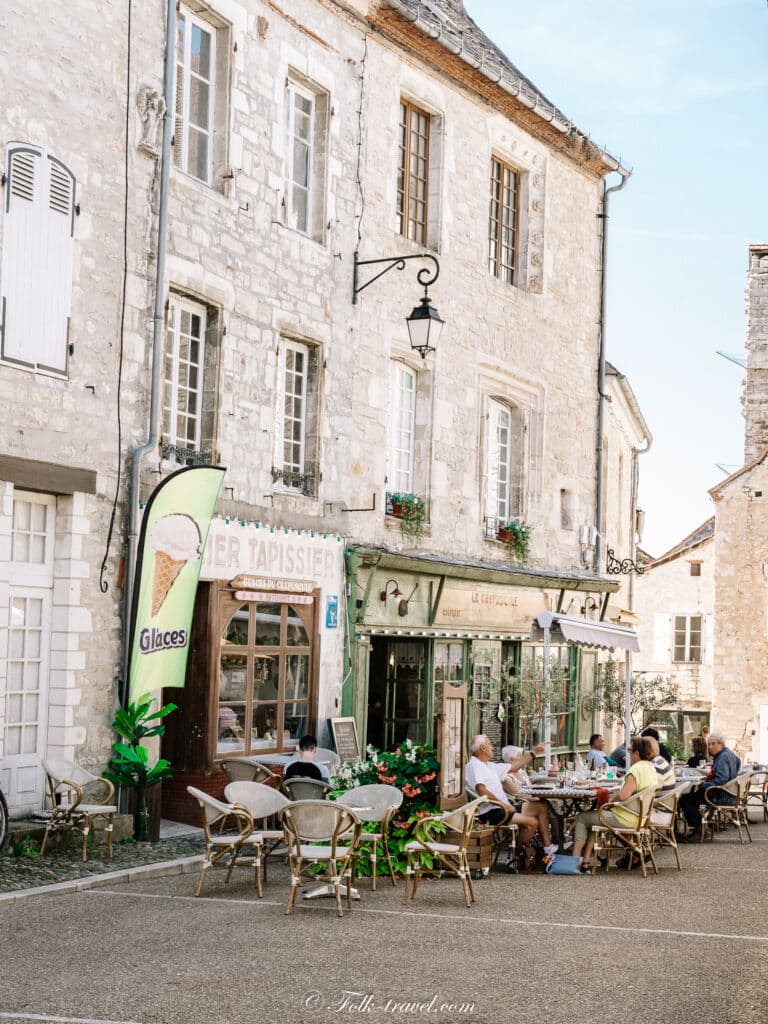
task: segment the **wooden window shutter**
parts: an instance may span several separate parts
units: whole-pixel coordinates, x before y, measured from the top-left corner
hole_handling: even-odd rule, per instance
[[[2,358],[36,368],[64,372],[66,368],[67,342],[71,297],[75,178],[63,164],[43,151],[29,146],[13,146],[8,152],[8,182],[2,255],[0,266],[0,296],[2,303]]]

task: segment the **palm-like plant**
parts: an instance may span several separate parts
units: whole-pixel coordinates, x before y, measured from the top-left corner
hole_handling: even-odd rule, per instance
[[[105,776],[117,785],[136,791],[136,801],[134,813],[134,839],[146,842],[148,835],[147,790],[173,774],[173,769],[167,760],[161,758],[150,768],[148,749],[142,745],[142,740],[165,734],[165,726],[161,720],[177,709],[177,705],[170,703],[151,713],[150,709],[154,698],[129,703],[126,708],[118,710],[113,721],[113,728],[126,742],[116,742],[113,746],[113,754],[104,772]]]

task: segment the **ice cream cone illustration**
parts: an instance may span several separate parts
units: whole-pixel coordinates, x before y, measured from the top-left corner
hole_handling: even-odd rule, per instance
[[[154,617],[160,609],[177,577],[187,562],[199,559],[200,535],[197,525],[191,517],[180,514],[171,514],[162,517],[155,523],[148,541],[155,552],[155,562],[152,589],[151,616]]]

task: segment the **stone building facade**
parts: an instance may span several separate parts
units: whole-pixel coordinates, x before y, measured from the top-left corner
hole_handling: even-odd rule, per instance
[[[680,706],[656,717],[654,724],[674,729],[686,752],[691,752],[691,739],[699,733],[702,726],[710,724],[714,689],[715,521],[713,516],[664,554],[646,564],[644,574],[636,580],[634,610],[638,618],[637,630],[641,652],[633,658],[633,669],[649,676],[664,676],[679,685]]]
[[[142,463],[141,498],[180,463],[211,460],[228,468],[210,551],[195,614],[194,679],[169,743],[184,778],[210,775],[222,753],[288,750],[303,727],[325,734],[327,719],[343,712],[355,718],[363,741],[378,714],[371,679],[385,701],[417,702],[403,715],[381,711],[390,728],[434,740],[441,682],[465,683],[479,724],[501,673],[520,660],[532,609],[616,590],[585,557],[585,528],[595,522],[602,204],[605,175],[622,168],[550,104],[468,19],[459,1],[296,0],[289,12],[261,0],[180,3],[176,17],[174,127],[166,241],[157,235],[166,11],[161,0],[133,6],[130,36],[126,9],[78,5],[77,14],[53,11],[35,45],[47,59],[29,63],[33,16],[28,0],[11,0],[3,46],[13,71],[0,122],[9,197],[0,220],[3,296],[8,305],[0,366],[0,481],[0,726],[3,785],[17,810],[38,804],[44,753],[102,765],[109,752],[123,637],[124,524],[128,513],[124,471],[148,433],[152,323],[158,246],[166,245],[160,444]],[[24,339],[25,290],[15,217],[26,202],[56,235],[58,259],[48,272],[55,329],[45,322],[39,354]],[[446,323],[436,352],[422,360],[411,348],[404,318],[423,294],[415,271],[441,265],[429,295]],[[627,453],[609,535],[632,541],[634,511],[631,460],[644,432],[636,420],[620,443]],[[354,253],[362,260],[428,254],[366,287],[352,302]],[[532,526],[528,556],[511,567],[497,528],[507,521]],[[393,495],[404,492],[423,499],[427,518],[415,537],[395,514]],[[66,57],[87,25],[90,50],[99,57],[86,77]],[[37,168],[51,195],[25,194],[26,165]],[[221,736],[222,721],[235,714],[238,735]],[[574,729],[555,738],[561,747],[576,743]],[[378,269],[360,267],[362,285]],[[114,494],[117,514],[107,547]]]

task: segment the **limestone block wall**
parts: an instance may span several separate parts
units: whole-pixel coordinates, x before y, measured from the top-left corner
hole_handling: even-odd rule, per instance
[[[468,95],[373,36],[366,43],[358,26],[312,0],[296,4],[289,19],[274,8],[260,10],[261,31],[254,31],[257,6],[221,1],[215,9],[232,27],[229,161],[233,176],[221,193],[175,171],[172,183],[169,286],[221,305],[225,329],[220,350],[220,397],[216,453],[228,470],[223,507],[252,518],[329,526],[356,540],[404,544],[382,515],[386,481],[386,437],[390,416],[389,369],[391,358],[403,358],[418,371],[417,450],[420,490],[430,501],[429,548],[443,553],[503,560],[503,548],[483,538],[483,432],[488,394],[501,394],[522,402],[527,410],[527,520],[535,526],[532,555],[535,564],[571,568],[579,566],[576,532],[560,525],[559,490],[573,490],[576,521],[593,519],[599,244],[598,212],[602,183]],[[413,266],[391,274],[351,303],[351,257],[358,244],[362,259],[420,250],[394,232],[398,108],[401,94],[421,103],[433,116],[436,157],[433,167],[431,245],[441,260],[441,275],[432,295],[447,323],[439,353],[424,363],[410,355],[404,321],[420,294]],[[275,385],[280,336],[299,338],[320,346],[323,365],[320,426],[322,478],[316,497],[281,494],[270,478],[275,439]],[[282,131],[285,79],[295,72],[328,93],[330,110],[326,174],[327,230],[319,242],[287,228],[282,215],[284,148]],[[526,176],[521,289],[502,285],[490,276],[485,263],[489,163],[492,151],[513,160]],[[377,513],[344,513],[343,508],[368,508],[375,493]],[[364,143],[358,152],[358,122]]]
[[[715,618],[713,722],[724,731],[737,750],[759,756],[760,707],[768,707],[768,545],[768,520],[765,504],[768,499],[768,468],[761,462],[715,495],[716,507],[715,551],[717,570],[715,601]]]

